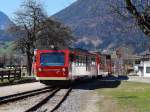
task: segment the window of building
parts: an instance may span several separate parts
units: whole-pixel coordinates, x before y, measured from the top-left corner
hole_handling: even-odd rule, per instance
[[[146,73],[150,73],[150,67],[146,67]]]
[[[140,60],[136,60],[135,63],[136,64],[140,64]]]

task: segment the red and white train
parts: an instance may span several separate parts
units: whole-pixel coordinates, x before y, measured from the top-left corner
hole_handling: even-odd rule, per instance
[[[66,49],[68,50],[36,50],[35,49],[34,54],[33,71],[35,76],[36,76],[36,79],[44,83],[55,83],[71,81],[76,80],[82,78],[88,77],[89,78],[96,77],[99,75],[106,75],[111,74],[112,70],[111,65],[111,56],[109,55],[103,55],[99,53],[93,52],[89,52],[85,50],[78,49],[74,49],[70,50]]]

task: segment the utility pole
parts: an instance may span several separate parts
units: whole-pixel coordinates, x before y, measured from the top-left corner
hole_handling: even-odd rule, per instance
[[[120,49],[118,49],[117,51],[116,49],[116,54],[117,58],[115,59],[114,66],[114,71],[115,75],[120,76],[118,75],[123,75],[123,61],[122,54]]]

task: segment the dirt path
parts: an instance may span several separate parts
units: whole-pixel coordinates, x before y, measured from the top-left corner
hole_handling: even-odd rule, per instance
[[[99,112],[98,107],[97,109],[96,103],[99,101],[100,97],[101,96],[99,96],[94,92],[92,90],[92,92],[84,96],[83,99],[85,99],[85,101],[81,103],[83,105],[82,108],[81,112]],[[86,101],[86,105],[85,103]]]

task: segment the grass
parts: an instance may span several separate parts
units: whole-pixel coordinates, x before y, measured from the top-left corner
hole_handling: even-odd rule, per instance
[[[122,82],[118,87],[114,88],[102,88],[97,90],[98,94],[103,96],[103,100],[99,100],[97,104],[100,110],[102,110],[102,112],[135,112],[150,112],[150,84],[141,83],[127,82]]]
[[[14,78],[9,79],[11,80],[5,79],[2,80],[4,81],[0,80],[0,86],[3,86],[12,84],[16,82],[16,81],[20,81],[22,79],[18,80],[14,80]]]
[[[3,80],[3,83],[0,79],[0,87],[3,86],[13,85],[17,84],[21,84],[26,83],[35,82],[37,80],[33,79],[24,77],[20,78],[22,79],[14,80],[14,78],[10,79],[10,81],[9,81],[6,79]]]

